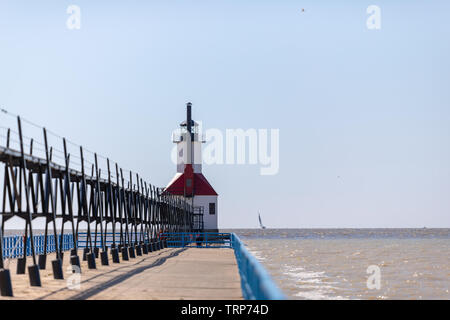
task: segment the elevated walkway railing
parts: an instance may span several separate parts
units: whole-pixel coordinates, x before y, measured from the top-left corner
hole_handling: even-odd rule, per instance
[[[3,236],[3,258],[15,258],[24,256],[25,244],[25,237],[22,235]],[[52,253],[56,251],[55,239],[54,234],[47,235],[47,243],[45,243],[45,235],[43,234],[33,236],[35,251],[36,254],[43,254],[45,246],[47,247],[46,252],[48,253]],[[63,251],[67,251],[74,248],[73,234],[67,232],[61,239],[61,235],[59,235],[60,239],[60,244],[62,240]],[[90,243],[86,232],[78,232],[77,248],[84,248],[89,247]],[[113,242],[113,234],[118,245],[120,242],[120,233],[104,233],[106,239],[105,243],[107,247],[110,247]],[[91,234],[92,240],[92,246],[95,247],[102,248],[103,240],[99,233],[95,239],[95,233]],[[27,242],[25,256],[31,256],[32,254],[30,237],[27,237],[26,244]],[[137,232],[137,238],[139,242],[143,238],[145,243],[151,242],[147,235],[141,237],[141,233]],[[136,238],[134,233],[130,235],[131,242],[134,243]],[[124,241],[128,242],[128,238]]]
[[[110,247],[114,242],[118,245],[121,241],[120,233],[106,232],[103,233],[104,238],[100,236],[100,232],[95,238],[95,233],[91,233],[91,238],[92,246],[102,248],[104,239],[106,247]],[[147,243],[151,242],[146,233],[136,232],[138,233],[130,232],[129,236],[124,236],[123,241],[127,242],[135,243],[136,237],[138,242],[142,242]],[[78,232],[78,239],[77,246],[80,248],[90,247],[90,243],[87,232]]]
[[[195,233],[163,233],[161,236],[162,239],[166,240],[167,246],[170,247],[191,247],[214,248],[232,248],[231,239],[231,233],[215,233],[211,232]]]
[[[248,250],[236,234],[232,233],[166,233],[161,236],[166,238],[168,247],[188,247],[211,248],[233,248],[237,262],[241,280],[241,288],[245,299],[252,300],[282,300],[286,299],[284,295],[274,282],[268,273],[264,268]]]
[[[7,236],[3,238],[3,258],[15,258],[24,256],[25,244],[25,237],[21,235],[14,235],[12,236]],[[51,253],[56,251],[55,240],[54,235],[47,235],[47,242],[45,245],[45,235],[43,234],[41,235],[34,235],[33,237],[35,249],[36,254],[43,254],[46,245],[47,249],[46,252]],[[63,236],[59,235],[60,239],[60,244],[62,240],[62,246],[64,252],[73,248],[73,234],[64,234]],[[31,241],[30,237],[27,237],[27,244],[26,249],[25,256],[29,256],[32,254],[31,245]]]
[[[248,300],[282,300],[286,298],[273,281],[268,273],[264,268],[248,250],[236,234],[232,233],[210,233],[165,233],[161,234],[161,239],[166,240],[167,246],[173,248],[186,247],[209,248],[232,248],[234,251],[240,275],[243,297]],[[24,236],[18,235],[13,236],[7,236],[3,238],[3,258],[14,258],[24,256]],[[37,254],[43,254],[45,245],[45,235],[34,235],[35,250]],[[64,234],[62,238],[63,248],[63,252],[73,248],[73,234]],[[55,252],[55,240],[54,235],[47,235],[47,253]],[[77,245],[80,249],[88,246],[87,236],[85,233],[79,233]],[[112,236],[116,237],[116,242],[119,243],[120,239],[120,234],[106,233],[106,247],[112,245]],[[93,236],[93,246],[98,247],[102,247],[102,239],[98,236],[96,243]],[[28,237],[26,255],[31,255],[31,250],[30,239]],[[133,233],[132,242],[136,238]],[[149,239],[145,238],[146,243]]]

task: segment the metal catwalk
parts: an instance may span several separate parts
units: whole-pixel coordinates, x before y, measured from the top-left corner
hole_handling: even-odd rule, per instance
[[[17,116],[17,131],[3,126],[6,132],[0,144],[0,164],[5,168],[1,183],[2,201],[0,215],[1,222],[0,239],[0,286],[2,295],[12,296],[11,280],[9,270],[4,269],[3,238],[8,221],[15,216],[25,220],[23,252],[27,252],[27,245],[31,246],[31,263],[27,266],[31,286],[41,286],[39,270],[46,268],[47,244],[44,244],[44,252],[37,256],[33,236],[37,231],[33,230],[32,221],[37,218],[45,219],[45,242],[49,233],[54,235],[56,250],[56,259],[51,262],[54,279],[63,279],[62,264],[63,247],[60,240],[68,228],[74,236],[70,261],[73,266],[80,267],[77,246],[80,233],[87,242],[87,248],[84,248],[83,258],[87,260],[89,268],[93,269],[97,267],[95,258],[99,256],[102,265],[108,265],[108,254],[112,254],[112,262],[120,263],[119,252],[124,260],[162,248],[167,244],[159,235],[164,232],[189,232],[193,230],[194,216],[192,207],[185,198],[171,195],[145,181],[138,175],[131,172],[125,178],[124,171],[115,162],[113,166],[108,158],[103,173],[96,152],[92,163],[84,158],[83,147],[79,146],[79,155],[70,154],[67,147],[68,141],[60,136],[60,142],[63,148],[60,164],[53,160],[56,148],[48,144],[48,130],[42,128],[43,141],[40,151],[44,156],[35,156],[35,139],[23,137],[21,117]],[[18,261],[16,273],[25,273],[27,258],[25,253]],[[110,232],[114,235],[109,249],[106,245],[106,238]],[[72,165],[71,157],[79,160],[78,165]],[[14,133],[18,135],[17,141],[10,136]],[[1,110],[6,114],[10,115],[7,111]]]

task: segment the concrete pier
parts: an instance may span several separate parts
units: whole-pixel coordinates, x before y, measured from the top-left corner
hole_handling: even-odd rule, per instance
[[[55,257],[54,253],[47,256],[47,269],[40,271],[42,287],[30,287],[28,275],[16,275],[16,259],[11,259],[9,263],[14,294],[13,298],[0,297],[0,299],[74,299],[83,300],[87,299],[118,300],[130,299],[134,300],[171,299],[242,299],[239,274],[233,250],[224,248],[167,248],[162,250],[137,257],[128,261],[123,261],[119,264],[114,264],[109,253],[109,266],[101,266],[100,259],[96,259],[97,269],[89,270],[86,261],[81,261],[82,270],[79,288],[69,287],[78,276],[73,274],[69,265],[69,252],[65,252],[63,267],[65,280],[54,280],[51,268],[51,262]],[[32,263],[29,256],[26,264]],[[79,250],[80,261],[83,252]]]

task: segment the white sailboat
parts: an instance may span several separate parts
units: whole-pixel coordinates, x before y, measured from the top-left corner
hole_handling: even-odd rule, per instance
[[[260,212],[258,211],[259,224],[260,224],[261,229],[266,229],[266,227],[262,224],[261,215],[260,217]]]

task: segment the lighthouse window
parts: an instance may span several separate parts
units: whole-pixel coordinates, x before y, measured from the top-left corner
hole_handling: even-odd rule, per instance
[[[209,203],[209,214],[214,215],[215,215],[216,211],[216,207],[215,205],[217,204],[213,203]]]
[[[191,187],[192,185],[192,179],[187,179],[186,181],[186,185],[187,187]]]

